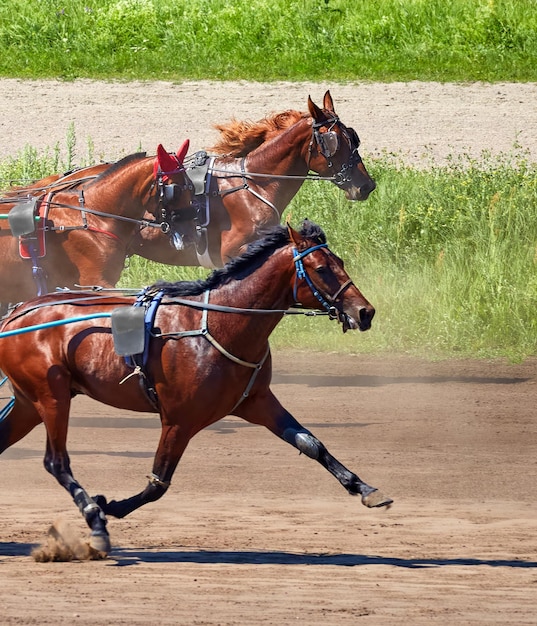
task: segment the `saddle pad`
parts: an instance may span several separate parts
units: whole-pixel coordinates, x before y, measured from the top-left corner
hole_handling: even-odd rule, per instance
[[[145,345],[146,335],[145,318],[146,312],[143,307],[134,307],[118,307],[113,310],[111,316],[111,322],[115,351],[119,356],[131,356],[137,354],[143,353]]]
[[[187,165],[187,174],[194,187],[195,195],[205,195],[206,176],[209,166],[209,158],[206,152],[200,151],[194,155],[195,159],[193,165]]]
[[[46,204],[46,202],[40,202],[38,209],[39,220],[35,221],[35,227],[33,232],[19,236],[19,253],[22,259],[32,259],[45,257],[46,253],[46,243],[44,226],[45,222],[43,215]]]
[[[38,199],[34,197],[15,202],[8,215],[8,223],[13,236],[17,237],[34,233],[35,229],[35,220],[36,208]]]

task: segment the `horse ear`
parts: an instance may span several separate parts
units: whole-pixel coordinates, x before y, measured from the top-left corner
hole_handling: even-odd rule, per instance
[[[189,148],[189,139],[186,139],[183,143],[182,145],[177,152],[176,157],[180,164],[182,164],[183,163]]]
[[[322,110],[315,104],[312,101],[310,96],[308,96],[308,108],[310,113],[314,120],[318,121],[324,117]]]
[[[158,163],[162,172],[173,172],[178,169],[181,164],[177,159],[177,157],[168,153],[160,143],[157,149],[157,157]]]
[[[292,228],[289,222],[286,223],[288,224],[286,224],[290,240],[291,241],[298,247],[301,241],[301,238],[298,232]]]
[[[329,90],[327,90],[324,96],[323,105],[324,109],[325,109],[335,114],[334,106],[332,98]]]

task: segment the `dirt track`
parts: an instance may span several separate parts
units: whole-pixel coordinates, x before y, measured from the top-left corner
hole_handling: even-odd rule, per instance
[[[494,361],[454,361],[431,363],[401,357],[383,358],[292,353],[275,353],[274,390],[287,408],[325,443],[336,457],[396,501],[389,511],[367,510],[319,466],[263,430],[229,418],[200,434],[188,449],[166,497],[125,519],[108,522],[114,547],[109,559],[100,562],[36,563],[29,554],[44,538],[49,525],[58,517],[82,537],[88,533],[70,498],[43,469],[44,433],[42,426],[0,457],[2,505],[0,509],[0,624],[174,624],[197,625],[294,624],[537,624],[537,431],[535,412],[537,393],[537,359],[516,366]],[[181,102],[194,91],[180,86],[153,85],[150,94],[168,94],[160,100],[143,98],[148,86],[65,84],[65,97],[59,97],[59,85],[17,83],[0,80],[2,112],[2,155],[11,154],[21,145],[62,141],[69,121],[85,110],[84,130],[110,158],[114,149],[130,152],[141,141],[148,150],[159,141],[177,145],[189,128],[194,150],[210,143],[199,130],[231,116],[257,118],[269,111],[302,106],[308,93],[320,101],[324,86],[263,87],[266,99],[256,97],[257,90],[235,85],[218,109],[208,101],[228,93],[198,84],[206,100],[193,98],[188,111],[171,108],[171,95],[177,93]],[[461,141],[472,149],[510,149],[516,125],[534,130],[518,139],[537,155],[537,86],[477,86],[365,86],[369,109],[363,110],[363,87],[330,86],[341,117],[356,127],[369,150],[410,148],[418,157],[424,144],[416,142],[428,108],[441,159],[458,136],[447,122],[459,128]],[[123,498],[143,488],[159,435],[158,418],[145,414],[123,414],[77,397],[71,416],[70,448],[75,475],[90,492]],[[472,102],[490,103],[491,89],[508,95],[489,110],[470,114]],[[55,122],[43,133],[44,102],[54,106]],[[6,134],[15,104],[19,107],[17,128]],[[391,114],[382,108],[383,95],[396,105]],[[360,335],[349,332],[348,341],[360,343]],[[505,124],[496,125],[495,118],[503,110]],[[110,124],[116,128],[114,142],[110,141]]]
[[[306,111],[308,94],[320,105],[325,90],[330,89],[339,115],[344,122],[355,127],[362,140],[361,151],[364,157],[385,151],[398,153],[414,163],[423,161],[424,153],[440,162],[448,155],[468,154],[477,157],[484,149],[494,154],[511,151],[516,142],[528,152],[531,159],[537,161],[537,84],[475,84],[463,85],[434,83],[354,84],[274,83],[267,84],[239,82],[131,83],[24,81],[0,79],[0,157],[13,156],[28,144],[39,149],[52,148],[58,143],[64,151],[69,124],[74,123],[77,140],[78,165],[87,154],[87,137],[91,138],[97,158],[114,159],[142,148],[152,154],[160,142],[170,150],[177,149],[185,137],[190,138],[192,151],[209,147],[218,137],[212,125],[225,122],[231,118],[256,120],[270,113],[293,108]]]

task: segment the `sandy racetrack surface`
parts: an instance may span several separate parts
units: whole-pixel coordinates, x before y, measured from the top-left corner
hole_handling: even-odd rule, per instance
[[[109,520],[113,548],[108,560],[36,564],[30,552],[45,540],[48,527],[57,519],[82,539],[89,533],[70,498],[43,469],[44,431],[42,425],[0,457],[2,505],[0,509],[0,624],[338,624],[537,624],[537,431],[535,413],[537,394],[537,359],[514,365],[498,361],[450,361],[431,363],[405,357],[380,358],[278,351],[274,356],[274,391],[295,417],[316,434],[339,460],[396,501],[388,511],[367,510],[321,467],[263,429],[229,417],[198,435],[190,444],[165,498],[121,520]],[[188,134],[196,150],[212,143],[210,125],[233,116],[256,119],[271,111],[304,107],[308,92],[320,103],[325,85],[250,86],[246,84],[146,85],[1,81],[1,156],[13,154],[26,143],[42,147],[63,140],[69,122],[92,138],[106,159],[135,150],[139,143],[149,151],[161,141],[172,150]],[[415,160],[430,144],[437,159],[453,151],[509,150],[516,138],[533,156],[537,155],[536,85],[467,86],[407,85],[330,86],[341,118],[356,127],[368,152],[409,150]],[[90,492],[126,498],[144,487],[159,436],[157,416],[115,411],[84,398],[74,399],[69,444],[74,474]],[[348,333],[348,341],[359,345],[360,334]],[[319,319],[319,333],[328,321]]]

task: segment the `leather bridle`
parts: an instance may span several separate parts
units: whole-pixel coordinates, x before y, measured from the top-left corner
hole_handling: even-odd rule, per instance
[[[293,260],[296,268],[295,279],[293,290],[293,297],[297,303],[298,280],[304,280],[311,290],[313,294],[327,312],[330,319],[338,319],[342,321],[341,317],[347,315],[334,306],[337,300],[347,288],[354,284],[350,278],[342,284],[336,292],[331,295],[324,293],[313,283],[302,262],[303,258],[316,250],[324,248],[328,248],[328,244],[322,243],[311,247],[300,253],[295,247],[293,250]]]
[[[320,152],[327,161],[328,168],[331,170],[335,169],[332,158],[337,152],[340,146],[339,141],[339,135],[332,129],[337,126],[348,143],[351,151],[350,156],[347,162],[342,164],[341,168],[333,176],[333,181],[338,187],[343,187],[352,181],[352,169],[362,161],[358,151],[360,140],[355,130],[344,126],[336,115],[321,122],[312,122],[312,138],[310,142],[308,153],[308,168],[310,163],[314,144],[318,146]],[[320,132],[321,127],[328,127],[328,131]]]

